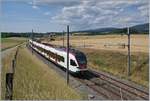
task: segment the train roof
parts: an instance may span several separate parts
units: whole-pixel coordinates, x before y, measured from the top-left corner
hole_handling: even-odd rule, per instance
[[[66,52],[67,50],[67,48],[66,47],[58,46],[47,43],[41,43],[47,46],[52,47],[58,50]],[[70,53],[75,54],[82,53],[82,52],[73,48],[70,48],[69,51]]]
[[[82,52],[73,48],[71,48],[70,47],[69,52],[75,54],[80,53]],[[64,51],[67,51],[67,48],[63,48]]]
[[[56,45],[53,45],[48,43],[42,42],[36,40],[32,40],[34,41],[45,45],[56,49],[57,50],[66,52],[67,50],[67,48],[65,47],[60,46]],[[80,53],[84,53],[80,51],[73,48],[70,48],[69,51],[69,53],[71,53],[75,55]]]

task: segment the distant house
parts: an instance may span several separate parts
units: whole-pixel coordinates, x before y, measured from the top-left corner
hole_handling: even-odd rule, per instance
[[[47,32],[47,36],[49,37],[53,37],[56,36],[56,33],[52,32]]]
[[[56,35],[54,32],[47,32],[44,36],[44,38],[48,38],[48,41],[53,41]]]

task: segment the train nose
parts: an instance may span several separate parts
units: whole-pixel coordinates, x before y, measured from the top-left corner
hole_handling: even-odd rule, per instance
[[[86,64],[80,64],[80,68],[82,69],[86,68]]]

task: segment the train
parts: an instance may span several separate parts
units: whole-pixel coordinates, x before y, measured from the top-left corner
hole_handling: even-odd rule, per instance
[[[62,67],[65,69],[67,68],[67,48],[63,47],[54,47],[54,46],[47,43],[43,43],[39,42],[36,40],[29,39],[29,46],[37,52],[49,60]],[[78,50],[71,48],[69,48],[69,72],[74,73],[82,73],[86,71],[87,71],[87,60],[86,55],[82,52]]]

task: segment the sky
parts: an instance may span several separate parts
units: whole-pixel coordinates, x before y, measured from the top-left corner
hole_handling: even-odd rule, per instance
[[[1,0],[0,4],[1,10],[0,18],[1,24],[1,31],[4,32],[32,32],[32,28],[35,32],[54,32],[52,31],[59,32],[66,31],[66,26],[69,25],[71,31],[76,31],[81,30],[92,29],[110,27],[118,27],[118,28],[140,24],[147,23],[149,22],[149,0]]]

